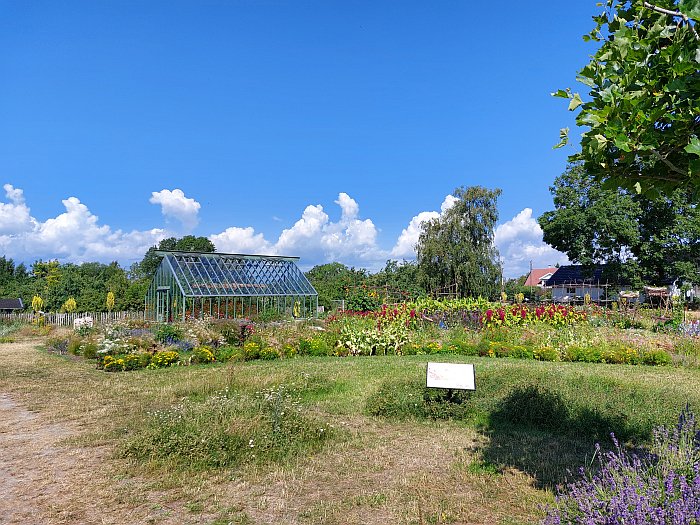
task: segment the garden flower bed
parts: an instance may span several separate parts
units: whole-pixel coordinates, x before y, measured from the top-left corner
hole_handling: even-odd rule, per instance
[[[631,320],[619,311],[601,309],[595,306],[571,307],[556,305],[507,305],[479,300],[438,301],[422,300],[368,312],[341,312],[324,320],[301,325],[284,322],[257,324],[249,320],[226,321],[202,319],[170,324],[149,324],[142,321],[126,321],[107,326],[100,330],[87,328],[56,334],[48,341],[47,347],[55,352],[72,354],[95,360],[98,368],[111,372],[207,364],[218,362],[281,359],[299,355],[322,356],[424,355],[447,354],[501,358],[639,365],[700,365],[700,342],[695,323],[681,323],[671,330],[666,326],[650,325],[653,330],[633,327],[643,325],[639,320]]]

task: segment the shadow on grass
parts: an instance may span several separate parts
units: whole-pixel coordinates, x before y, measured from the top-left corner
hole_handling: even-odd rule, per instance
[[[594,458],[595,442],[601,443],[604,448],[610,443],[611,432],[623,441],[629,439],[643,439],[648,437],[648,431],[630,425],[625,414],[610,410],[605,414],[580,404],[567,403],[558,393],[536,385],[526,385],[515,389],[500,401],[488,418],[488,423],[483,431],[489,438],[488,443],[481,452],[483,461],[500,469],[514,467],[532,476],[538,488],[553,488],[572,479],[581,466],[590,466]]]

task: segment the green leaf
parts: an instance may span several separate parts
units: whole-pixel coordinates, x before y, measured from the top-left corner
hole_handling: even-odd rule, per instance
[[[616,147],[626,152],[630,152],[631,151],[631,147],[629,141],[627,137],[623,135],[619,135],[615,137],[614,142]]]
[[[681,12],[687,16],[697,21],[700,21],[700,0],[681,0],[678,7]]]
[[[639,181],[638,181],[634,184],[634,188],[638,195],[642,193],[642,187]]]
[[[579,94],[575,93],[572,98],[568,107],[569,112],[574,110],[583,103],[581,98]]]
[[[700,156],[700,138],[699,140],[697,136],[692,136],[690,140],[690,142],[684,149],[686,152]]]
[[[560,131],[560,140],[554,147],[553,145],[553,149],[557,149],[562,147],[566,145],[568,142],[569,127],[565,128],[561,128]]]
[[[700,159],[694,159],[689,162],[689,169],[691,176],[695,177],[700,178]],[[700,187],[700,183],[696,182],[696,186]]]
[[[565,98],[571,98],[570,92],[560,89],[550,94],[554,97]]]
[[[601,150],[604,148],[608,141],[607,140],[604,136],[600,134],[596,134],[593,138],[594,138],[594,145],[596,150]]]

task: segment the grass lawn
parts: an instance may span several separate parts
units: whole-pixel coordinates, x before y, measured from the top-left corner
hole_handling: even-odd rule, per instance
[[[59,446],[35,456],[35,464],[73,457],[63,483],[43,504],[42,511],[55,523],[166,523],[335,524],[532,523],[543,517],[542,505],[553,500],[552,488],[565,480],[566,472],[590,463],[594,444],[612,431],[632,445],[644,444],[657,424],[672,424],[686,402],[699,407],[698,369],[439,356],[318,357],[109,373],[94,369],[94,361],[41,351],[42,339],[34,338],[0,345],[0,393],[7,396],[5,407],[16,418],[28,421],[24,409],[36,414],[35,428],[55,428]],[[426,361],[431,360],[472,362],[476,365],[477,391],[451,402],[424,390]],[[12,437],[11,427],[0,434]],[[13,453],[6,445],[3,458]]]

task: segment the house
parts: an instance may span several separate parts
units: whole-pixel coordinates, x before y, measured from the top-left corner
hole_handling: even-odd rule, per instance
[[[554,275],[558,268],[554,267],[548,267],[550,268],[536,269],[532,269],[525,282],[524,281],[524,286],[536,286],[541,288],[545,288],[545,283],[548,279]]]
[[[16,311],[20,311],[24,309],[24,305],[21,298],[4,298],[0,300],[0,313],[12,313]]]
[[[581,265],[570,265],[562,266],[549,278],[545,282],[545,286],[552,288],[552,300],[556,302],[571,302],[584,299],[587,294],[592,302],[603,302],[611,299],[609,289],[614,286],[616,290],[630,290],[630,283],[611,274],[606,264],[590,267],[585,267]]]

